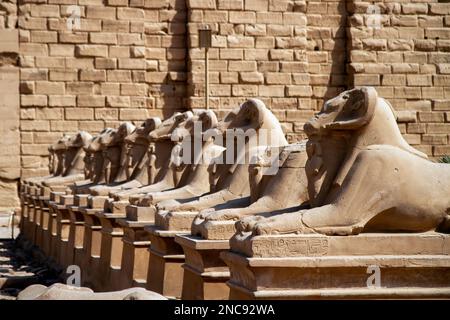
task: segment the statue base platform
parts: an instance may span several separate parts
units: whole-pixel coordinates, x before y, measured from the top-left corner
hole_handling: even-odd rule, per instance
[[[155,218],[156,208],[154,205],[146,207],[133,205],[127,205],[125,211],[126,209],[126,216],[128,220],[137,221],[154,221]]]
[[[82,253],[83,248],[84,230],[85,229],[84,222],[84,218],[82,214],[79,209],[79,206],[68,206],[68,208],[70,223],[69,237],[68,246],[68,263],[71,265],[75,264],[80,266],[81,262],[79,258]],[[70,261],[70,252],[72,252],[71,259]]]
[[[149,233],[151,245],[149,251],[150,253],[147,280],[147,289],[153,291],[157,292],[165,296],[177,298],[181,298],[183,278],[183,270],[182,265],[185,259],[182,248],[179,244],[175,242],[175,236],[181,232],[175,231],[160,230],[158,226],[152,225],[154,226],[147,226],[143,229]]]
[[[93,285],[93,281],[98,275],[97,271],[99,266],[101,246],[101,231],[102,227],[99,218],[95,214],[102,211],[102,209],[80,208],[80,212],[83,214],[84,224],[84,233],[83,248],[80,267],[81,269],[81,281],[83,286],[91,287],[95,290]]]
[[[220,253],[229,249],[229,240],[206,240],[195,236],[187,235],[176,235],[175,242],[182,246],[185,256],[185,262],[183,266],[184,272],[183,280],[182,299],[195,300],[219,300],[228,299],[229,293],[229,289],[226,284],[230,276],[229,270],[226,264],[220,257]]]
[[[49,208],[48,207],[47,202],[50,198],[47,196],[39,196],[37,201],[38,203],[38,207],[39,207],[35,214],[35,223],[36,227],[35,236],[35,243],[42,251],[43,241],[43,235],[44,231],[43,227],[44,221],[44,216],[46,212],[48,212]]]
[[[117,223],[123,228],[124,234],[122,241],[123,241],[123,247],[121,265],[122,270],[120,280],[120,288],[127,288],[135,286],[146,287],[149,261],[149,250],[151,243],[149,234],[143,228],[154,223],[151,221],[132,221],[125,219],[116,219]]]
[[[111,198],[107,197],[109,196],[89,196],[88,199],[88,207],[91,208],[104,210],[105,202],[106,201]]]
[[[105,211],[108,212],[116,214],[121,214],[125,215],[126,213],[126,208],[129,204],[129,201],[125,200],[119,201],[115,201],[114,199],[110,199],[105,202]]]
[[[237,235],[230,240],[231,250],[220,254],[230,268],[231,277],[228,283],[230,290],[230,299],[392,299],[415,298],[450,298],[450,235],[431,232],[419,234],[362,234],[353,236],[297,235],[274,235],[253,237],[249,234]]]
[[[100,256],[97,275],[94,282],[94,287],[99,291],[114,291],[119,289],[114,286],[118,285],[110,282],[111,278],[110,271],[111,268],[121,269],[122,267],[121,263],[122,259],[123,245],[122,239],[124,234],[123,228],[117,223],[116,219],[124,218],[126,216],[102,212],[98,212],[94,215],[99,219],[101,226],[101,243]]]
[[[56,261],[58,254],[58,234],[57,230],[58,230],[57,216],[56,207],[58,204],[55,202],[49,201],[49,212],[48,219],[49,217],[48,228],[48,233],[49,237],[46,239],[44,239],[44,248],[48,247],[49,254],[47,255]],[[47,244],[46,242],[47,239]]]
[[[73,264],[80,266],[82,265],[82,263],[84,252],[83,244],[84,240],[85,225],[84,216],[81,210],[88,208],[88,194],[74,194],[73,206],[69,206],[70,217],[71,223],[71,230],[68,236],[75,239],[69,241],[69,246],[72,242],[74,246],[74,257]]]
[[[183,233],[190,233],[192,222],[197,215],[198,215],[198,211],[162,211],[164,212],[159,211],[155,216],[155,224],[158,228],[162,230],[175,231],[179,231]]]
[[[27,230],[26,236],[29,241],[34,244],[35,244],[36,227],[36,212],[40,210],[39,205],[37,198],[39,196],[35,195],[33,195],[29,197],[28,212]]]
[[[201,238],[211,240],[227,240],[231,238],[236,232],[235,225],[235,221],[231,221],[227,220],[228,221],[208,221],[204,222],[197,227],[197,233]]]
[[[56,241],[55,245],[56,249],[56,256],[55,260],[58,264],[64,268],[65,268],[71,264],[68,262],[73,260],[73,251],[68,251],[69,245],[70,219],[70,214],[68,208],[65,204],[53,204],[53,210],[56,214]],[[60,197],[60,202],[64,202],[64,198]]]
[[[87,194],[79,194],[74,196],[74,206],[83,207],[88,207],[88,199],[89,195]]]
[[[181,297],[183,273],[182,265],[184,262],[184,255],[181,246],[175,242],[175,235],[180,234],[189,234],[192,222],[198,212],[181,212],[175,211],[170,213],[165,211],[162,215],[160,211],[155,214],[155,225],[148,228],[150,235],[150,240],[153,239],[153,254],[154,260],[150,259],[149,276],[152,279],[150,287],[159,289],[156,290],[168,291],[171,296]],[[170,285],[172,289],[164,288],[168,285],[162,282],[166,276],[165,272],[169,272],[167,276],[170,280]],[[179,279],[179,283],[175,284],[175,279]],[[165,276],[155,276],[161,274]]]

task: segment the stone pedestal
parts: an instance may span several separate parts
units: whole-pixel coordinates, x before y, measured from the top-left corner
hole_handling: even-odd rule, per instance
[[[82,285],[85,286],[92,287],[92,279],[99,275],[97,273],[100,258],[101,242],[101,231],[102,227],[99,218],[95,214],[102,211],[102,209],[80,208],[80,211],[83,215],[85,223],[83,246],[83,253],[81,259],[81,265],[80,263],[81,271]]]
[[[49,197],[41,196],[36,196],[36,201],[35,199],[36,204],[35,209],[35,218],[34,216],[35,223],[35,227],[34,244],[40,248],[42,248],[42,222],[43,212],[48,209],[44,201],[49,199]]]
[[[184,262],[185,257],[182,249],[180,245],[174,241],[176,233],[172,231],[160,230],[154,226],[148,226],[143,229],[149,233],[151,242],[149,262],[149,269],[147,277],[147,289],[157,292],[165,296],[180,298],[181,296],[183,277],[183,272],[182,265]]]
[[[126,208],[126,214],[128,219],[135,221],[154,221],[155,215],[157,210],[156,210],[155,206],[152,205],[147,207],[143,207],[134,205],[127,205]]]
[[[38,199],[39,205],[39,209],[36,215],[36,231],[35,240],[36,244],[39,248],[43,249],[43,243],[44,239],[43,239],[45,231],[48,227],[48,214],[49,211],[48,202],[50,200],[50,196],[44,195],[46,196],[39,196]]]
[[[61,267],[65,268],[70,265],[73,260],[73,245],[69,244],[70,238],[70,232],[71,226],[70,219],[69,206],[73,205],[73,195],[61,195],[60,200],[58,205],[54,206],[54,209],[56,213],[57,229],[57,257],[56,261]]]
[[[46,203],[46,207],[48,210],[43,211],[42,216],[43,214],[42,223],[42,248],[44,252],[47,256],[54,257],[56,256],[54,246],[53,248],[54,243],[53,239],[56,239],[56,230],[57,224],[55,219],[56,217],[56,212],[53,211],[53,206],[60,202],[60,196],[64,194],[61,192],[51,192],[49,199]]]
[[[431,232],[420,234],[362,234],[355,236],[293,235],[276,235],[251,237],[251,235],[234,236],[230,241],[231,250],[220,254],[231,269],[231,278],[228,283],[230,290],[230,299],[365,299],[370,298],[391,299],[414,298],[450,298],[450,236]]]
[[[122,228],[116,221],[116,219],[125,217],[125,215],[120,215],[102,212],[97,212],[96,217],[100,220],[101,226],[101,243],[99,264],[94,283],[94,288],[99,291],[113,291],[118,290],[117,285],[119,284],[110,282],[111,276],[111,269],[122,271],[121,266],[123,247],[122,237],[124,233]]]
[[[22,234],[24,234],[25,228],[25,222],[27,218],[28,220],[28,199],[27,194],[25,191],[27,186],[23,186],[23,190],[20,194],[20,200],[21,204],[20,217],[19,227],[21,231]]]
[[[36,224],[36,212],[38,209],[37,195],[33,195],[29,197],[28,214],[28,218],[26,231],[26,235],[27,239],[31,241],[34,245],[35,244]]]
[[[32,241],[32,238],[30,238],[31,225],[32,220],[34,217],[34,204],[33,197],[37,196],[38,187],[36,186],[28,186],[26,194],[26,196],[27,202],[26,200],[27,206],[28,218],[25,225],[24,234],[28,240]]]
[[[229,289],[225,283],[229,279],[230,274],[227,266],[220,257],[221,252],[229,249],[229,240],[207,240],[197,237],[189,235],[177,235],[174,240],[182,246],[185,256],[183,284],[182,299],[195,300],[215,300],[228,299],[229,293]]]
[[[70,215],[67,207],[59,204],[55,209],[56,215],[57,231],[57,235],[56,239],[57,243],[57,258],[56,260],[58,264],[64,268],[68,266],[67,261],[67,256],[71,256],[70,260],[74,259],[73,258],[73,252],[68,253],[68,248],[70,225]]]
[[[35,194],[36,190],[36,187],[32,186],[27,186],[26,191],[24,196],[26,200],[26,202],[25,200],[26,207],[24,211],[26,216],[26,219],[24,219],[23,228],[23,234],[27,240],[32,241],[32,238],[30,238],[31,228],[32,224],[32,220],[34,216],[34,203],[32,198]]]
[[[148,228],[152,245],[150,250],[149,281],[151,281],[148,285],[149,290],[163,290],[158,292],[164,294],[163,291],[170,291],[175,297],[181,297],[183,274],[182,264],[184,263],[184,254],[180,245],[175,242],[175,234],[188,234],[193,220],[198,213],[196,212],[161,212],[155,213],[155,225]],[[165,273],[170,279],[170,288],[163,282],[166,277]],[[175,280],[180,282],[175,284]]]
[[[124,229],[123,244],[123,248],[121,266],[121,288],[136,287],[141,287],[145,288],[147,284],[147,279],[149,260],[150,237],[148,232],[144,231],[144,227],[150,224],[153,224],[153,221],[133,221],[125,219],[117,219],[118,224]]]
[[[85,228],[85,223],[84,216],[81,210],[87,208],[87,201],[88,195],[81,194],[83,195],[74,195],[74,206],[70,206],[69,209],[71,224],[71,230],[69,234],[69,238],[74,237],[73,241],[69,240],[69,246],[72,242],[74,246],[74,259],[73,264],[80,266],[82,265],[84,250]]]
[[[120,201],[114,201],[113,199],[109,199],[109,200],[105,202],[105,211],[115,214],[126,214],[126,209],[128,205],[129,207],[129,201],[124,201],[126,200]]]
[[[58,228],[57,217],[56,208],[59,204],[56,202],[50,201],[49,204],[49,235],[48,242],[49,252],[49,256],[55,261],[57,261],[58,255]]]
[[[69,236],[67,247],[67,261],[68,265],[77,265],[77,251],[83,250],[84,228],[84,220],[83,216],[79,210],[79,206],[68,206],[69,218],[70,221]]]

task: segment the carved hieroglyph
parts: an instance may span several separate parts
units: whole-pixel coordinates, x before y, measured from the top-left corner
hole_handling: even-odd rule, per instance
[[[434,230],[446,232],[450,231],[450,218],[449,214],[450,202],[448,195],[450,191],[450,165],[428,161],[425,155],[411,147],[403,138],[396,123],[394,113],[389,103],[378,96],[374,88],[364,87],[347,91],[325,103],[320,113],[305,124],[305,131],[310,139],[308,150],[308,162],[306,168],[313,208],[271,217],[252,225],[243,226],[244,231],[253,231],[256,235],[280,233],[316,233],[345,235],[363,232],[422,232]],[[331,156],[325,149],[330,142],[343,142],[333,148],[344,150],[344,155],[338,161],[326,159]]]

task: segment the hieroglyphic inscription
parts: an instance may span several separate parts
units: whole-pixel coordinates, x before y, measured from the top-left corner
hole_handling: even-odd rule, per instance
[[[283,257],[292,256],[319,256],[326,255],[328,251],[328,239],[324,239],[323,237],[316,237],[318,238],[296,239],[282,238],[266,240],[265,238],[260,240],[256,239],[252,241],[252,249],[254,257],[278,257],[285,256]]]

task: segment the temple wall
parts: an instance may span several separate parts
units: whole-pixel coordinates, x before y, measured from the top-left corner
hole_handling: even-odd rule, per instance
[[[366,14],[373,1],[354,2],[348,7],[351,14],[349,21],[350,26],[349,41],[349,83],[356,86],[367,85],[374,86],[382,97],[389,101],[397,112],[399,125],[407,141],[430,156],[438,158],[450,154],[450,146],[447,141],[450,129],[450,71],[450,4],[433,1],[374,1],[380,9],[380,28],[367,27],[379,22]]]
[[[0,185],[7,184],[0,192],[0,208],[10,198],[14,206],[17,178],[46,174],[47,168],[47,146],[63,133],[85,130],[93,133],[127,120],[138,122],[149,116],[167,116],[178,110],[204,107],[204,51],[198,47],[197,28],[207,25],[214,31],[213,46],[210,50],[210,106],[221,115],[249,97],[260,97],[280,120],[290,141],[303,139],[302,124],[320,108],[324,100],[353,85],[374,85],[382,97],[389,100],[397,112],[400,128],[410,143],[434,158],[449,154],[450,108],[450,4],[433,1],[352,1],[325,0],[299,1],[277,0],[24,0],[18,3],[8,0],[0,4],[0,31],[16,32],[16,42],[20,42],[20,57],[12,62],[9,58],[8,75],[8,88],[19,87],[17,79],[20,69],[20,105],[14,101],[2,107],[9,110],[0,120],[0,129],[11,133],[0,149]],[[77,21],[77,10],[80,24],[68,29],[67,18]],[[367,8],[374,3],[380,11],[375,13]],[[381,28],[374,27],[372,22],[380,17]],[[2,51],[4,37],[0,35],[0,56]],[[7,76],[0,72],[1,82]],[[15,90],[6,89],[11,96]]]
[[[0,8],[0,140],[0,211],[5,208],[12,208],[19,205],[17,194],[18,180],[20,176],[20,133],[19,129],[20,123],[20,105],[19,82],[19,68],[17,67],[19,47],[18,36],[18,31],[15,27],[17,19],[17,6],[15,1],[2,1]]]
[[[150,116],[164,117],[184,108],[186,68],[185,59],[185,26],[186,12],[184,2],[179,0],[163,1],[149,0],[145,1],[109,0],[105,3],[101,0],[26,0],[20,7],[19,27],[20,35],[22,162],[22,177],[44,174],[47,166],[44,160],[48,152],[46,147],[62,134],[84,130],[94,133],[106,127],[116,127],[122,121],[130,120],[138,122]],[[71,31],[67,25],[68,16],[75,22]],[[76,25],[77,7],[80,13],[79,26]]]

